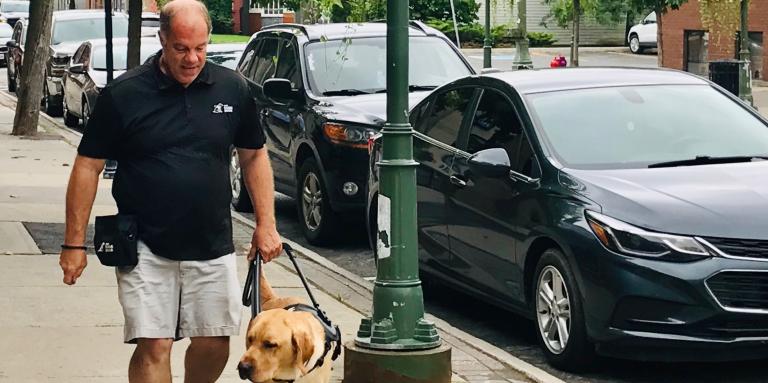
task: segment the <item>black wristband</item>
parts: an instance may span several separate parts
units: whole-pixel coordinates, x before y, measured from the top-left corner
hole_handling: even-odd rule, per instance
[[[87,247],[85,246],[74,246],[63,244],[61,246],[62,249],[69,250],[87,250]]]

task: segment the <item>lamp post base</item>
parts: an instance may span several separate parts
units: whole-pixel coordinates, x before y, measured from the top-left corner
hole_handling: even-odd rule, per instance
[[[444,345],[433,349],[417,351],[391,351],[373,350],[361,347],[351,341],[344,344],[344,376],[343,383],[450,383],[452,374],[451,363],[451,348]]]

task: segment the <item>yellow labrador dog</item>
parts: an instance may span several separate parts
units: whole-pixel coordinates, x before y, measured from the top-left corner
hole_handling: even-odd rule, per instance
[[[260,280],[259,291],[262,311],[250,321],[246,335],[246,350],[239,362],[238,369],[241,379],[257,383],[289,382],[300,383],[326,383],[330,380],[332,363],[335,358],[330,350],[325,328],[313,313],[299,310],[287,310],[286,307],[302,303],[300,299],[293,297],[277,297],[264,276],[262,268],[259,276]]]

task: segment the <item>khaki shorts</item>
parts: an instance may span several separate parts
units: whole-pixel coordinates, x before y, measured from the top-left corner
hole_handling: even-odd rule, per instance
[[[139,262],[134,268],[117,268],[118,294],[125,318],[124,339],[125,343],[135,343],[137,338],[169,338],[180,339],[186,337],[230,336],[238,334],[241,318],[240,286],[237,278],[236,257],[234,253],[210,260],[202,261],[176,261],[154,255],[144,243],[138,242]]]

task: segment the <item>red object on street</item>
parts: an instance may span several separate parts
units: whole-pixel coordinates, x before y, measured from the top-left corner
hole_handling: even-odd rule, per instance
[[[565,57],[561,55],[560,55],[558,59],[559,59],[559,63],[561,67],[567,67],[567,61]]]
[[[564,56],[560,55],[558,55],[554,57],[550,63],[550,67],[552,68],[567,67],[567,61]]]

